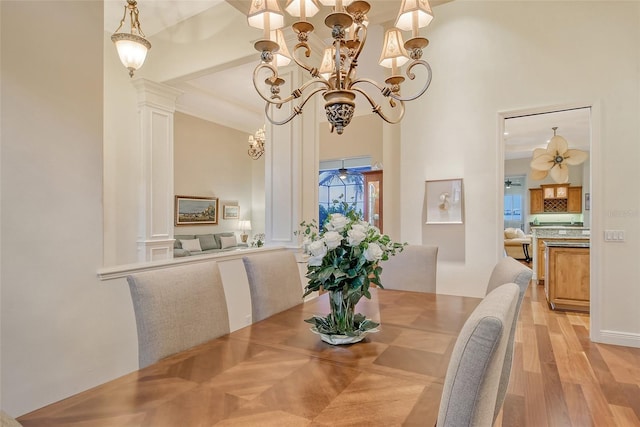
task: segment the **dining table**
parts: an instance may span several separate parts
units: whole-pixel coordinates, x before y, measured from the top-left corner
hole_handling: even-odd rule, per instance
[[[467,318],[479,302],[479,298],[372,288],[371,299],[362,298],[355,309],[380,324],[378,332],[367,335],[361,342],[347,345],[333,345],[323,342],[304,320],[314,315],[329,314],[328,294],[324,294],[261,321],[163,359],[156,363],[19,417],[22,426],[85,426],[89,427],[118,426],[188,427],[195,426],[363,426],[435,425],[447,367],[458,334]]]

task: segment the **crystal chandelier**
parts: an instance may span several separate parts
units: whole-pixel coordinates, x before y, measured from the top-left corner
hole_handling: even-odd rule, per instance
[[[130,77],[133,77],[134,72],[142,66],[146,58],[147,53],[151,46],[150,42],[146,40],[141,28],[139,20],[139,13],[136,0],[127,0],[127,4],[124,7],[124,13],[119,26],[111,37],[115,45],[120,59],[122,63],[129,71]],[[130,24],[130,33],[124,32],[118,32],[123,26],[127,16],[127,12],[129,14]]]
[[[332,130],[341,135],[354,115],[356,93],[360,93],[371,105],[373,112],[389,123],[397,123],[402,119],[405,110],[404,103],[419,98],[430,85],[432,74],[430,65],[422,59],[422,49],[428,45],[428,40],[418,34],[419,29],[427,26],[434,16],[427,0],[403,0],[394,28],[386,31],[379,65],[391,69],[391,74],[382,85],[372,79],[356,77],[358,58],[364,47],[367,35],[366,13],[371,9],[369,3],[358,0],[350,2],[346,0],[319,0],[324,6],[332,6],[332,11],[325,17],[324,24],[331,29],[332,45],[324,50],[320,67],[315,67],[305,62],[300,52],[308,59],[313,51],[307,42],[315,27],[306,20],[321,9],[315,0],[288,0],[285,10],[292,16],[300,18],[291,27],[298,40],[291,59],[300,67],[308,72],[311,78],[283,99],[280,95],[280,87],[285,81],[278,75],[278,68],[281,57],[289,57],[279,29],[284,26],[284,16],[276,0],[252,0],[248,18],[249,25],[263,30],[263,38],[257,41],[254,46],[261,54],[261,61],[254,71],[253,82],[258,93],[266,101],[265,112],[267,118],[272,124],[281,125],[287,123],[302,112],[303,107],[310,98],[317,93],[322,93],[325,100],[325,111]],[[401,96],[400,87],[405,78],[400,72],[400,67],[409,61],[405,74],[411,80],[416,79],[413,68],[420,65],[427,71],[423,87],[411,96]],[[388,99],[392,115],[384,113],[381,106],[363,89],[367,84]],[[276,120],[272,115],[274,105],[278,110],[282,105],[297,100],[297,104],[290,115],[282,120]],[[270,94],[263,93],[259,86],[260,75],[269,74],[265,81],[270,90]],[[401,30],[412,32],[410,39],[403,43]]]
[[[264,143],[265,145],[265,128],[264,126],[255,132],[255,137],[254,135],[250,135],[248,140],[249,144],[248,154],[253,160],[257,160],[264,154],[265,150]]]

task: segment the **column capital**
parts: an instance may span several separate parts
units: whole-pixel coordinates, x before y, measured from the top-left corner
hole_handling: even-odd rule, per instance
[[[184,93],[183,92],[172,87],[143,78],[138,78],[131,81],[137,91],[138,101],[138,106],[148,106],[164,110],[168,112],[174,112],[177,98]]]

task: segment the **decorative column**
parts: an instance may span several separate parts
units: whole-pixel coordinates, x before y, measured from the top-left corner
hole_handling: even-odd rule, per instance
[[[138,109],[140,128],[141,171],[140,190],[138,249],[138,261],[142,262],[169,259],[173,257],[174,196],[173,157],[174,130],[173,125],[176,98],[183,93],[168,86],[144,79],[133,80],[138,96]]]
[[[298,247],[298,238],[293,234],[302,220],[310,220],[318,217],[318,159],[316,110],[317,100],[313,99],[305,105],[303,114],[297,116],[286,125],[277,126],[267,122],[267,140],[265,154],[265,184],[266,194],[265,231],[267,243],[292,247]],[[290,93],[293,88],[298,87],[302,79],[302,73],[296,69],[288,71],[280,70],[280,74],[287,82],[281,89],[282,93]],[[292,110],[291,105],[284,105],[281,112],[283,115]],[[316,98],[321,98],[318,94]]]

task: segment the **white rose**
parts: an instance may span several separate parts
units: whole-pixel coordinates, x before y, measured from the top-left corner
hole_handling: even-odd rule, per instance
[[[307,260],[308,266],[321,266],[324,256],[312,256]]]
[[[308,246],[308,250],[312,257],[320,257],[321,260],[327,253],[327,248],[322,240],[318,241],[313,242]]]
[[[351,229],[359,231],[363,233],[366,233],[367,229],[367,226],[362,224],[363,223],[357,223],[353,225],[352,225]]]
[[[367,260],[373,262],[373,261],[377,261],[381,259],[383,255],[383,251],[378,244],[373,243],[368,245],[367,249],[364,251],[364,255]]]
[[[358,246],[366,237],[365,231],[361,230],[362,227],[355,226],[350,230],[348,232],[348,244],[351,246]]]
[[[348,222],[348,218],[341,214],[337,213],[329,215],[329,222],[325,226],[328,231],[332,231],[341,232],[344,228]]]
[[[329,231],[324,234],[323,239],[325,243],[328,250],[331,250],[336,248],[341,245],[342,237],[338,232],[334,231]]]
[[[370,229],[373,230],[373,236],[377,236],[381,234],[379,228],[374,226],[371,226]]]

